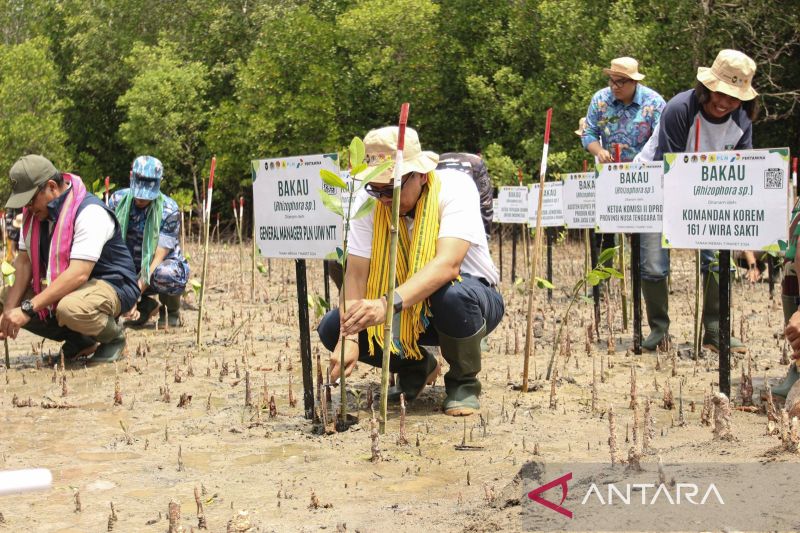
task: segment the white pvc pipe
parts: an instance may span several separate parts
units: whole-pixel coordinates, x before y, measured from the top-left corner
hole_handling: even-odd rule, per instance
[[[40,468],[35,469],[30,469],[10,471],[0,471],[0,496],[38,490],[46,490],[50,488],[52,483],[52,474],[48,469]]]

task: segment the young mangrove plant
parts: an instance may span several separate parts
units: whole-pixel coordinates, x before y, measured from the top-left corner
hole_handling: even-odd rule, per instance
[[[342,246],[337,248],[333,258],[342,266],[343,275],[340,295],[340,315],[344,315],[346,311],[346,276],[350,222],[363,217],[371,213],[375,205],[375,199],[370,196],[353,212],[355,196],[364,186],[391,166],[391,161],[386,161],[369,172],[365,178],[357,183],[353,178],[346,182],[337,174],[325,169],[320,171],[321,178],[325,184],[335,189],[338,194],[331,194],[323,190],[318,191],[326,208],[342,217],[343,221],[343,237]],[[365,148],[363,142],[360,138],[354,137],[349,148],[349,159],[350,175],[355,176],[367,169],[367,165],[365,161]],[[346,428],[347,414],[347,396],[345,384],[345,342],[340,342],[340,423]],[[345,196],[345,205],[343,205],[343,196]]]
[[[616,254],[619,247],[615,247],[604,249],[599,255],[596,266],[577,282],[573,288],[568,306],[562,318],[558,333],[553,345],[553,350],[547,369],[546,379],[550,380],[551,374],[558,351],[564,327],[568,319],[573,305],[579,298],[581,292],[585,286],[593,287],[612,277],[619,279],[623,277],[622,273],[613,267],[605,266],[605,263],[611,260]]]

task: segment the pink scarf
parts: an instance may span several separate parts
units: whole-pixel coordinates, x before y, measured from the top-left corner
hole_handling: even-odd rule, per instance
[[[38,295],[43,289],[43,280],[45,287],[51,283],[69,267],[71,249],[74,236],[74,225],[78,208],[87,194],[87,190],[79,176],[65,173],[63,177],[65,182],[72,185],[63,202],[52,234],[47,267],[46,278],[42,278],[40,254],[41,224],[29,209],[23,209],[23,238],[28,246],[28,251],[32,266],[32,282],[34,293]],[[47,310],[43,309],[38,312],[41,319],[45,320],[48,314]],[[54,311],[58,302],[48,307],[49,311]]]

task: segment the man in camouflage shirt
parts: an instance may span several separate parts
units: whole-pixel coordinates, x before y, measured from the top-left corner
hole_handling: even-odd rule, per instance
[[[142,296],[137,306],[139,317],[126,323],[135,327],[144,325],[159,311],[158,328],[168,324],[171,328],[180,325],[180,298],[184,291],[189,275],[189,266],[181,251],[180,244],[180,213],[177,202],[160,192],[163,170],[162,162],[151,156],[138,156],[133,163],[130,178],[130,188],[115,192],[109,202],[109,207],[114,210],[123,232],[123,236],[130,251],[137,269]],[[163,307],[154,298],[157,294]]]

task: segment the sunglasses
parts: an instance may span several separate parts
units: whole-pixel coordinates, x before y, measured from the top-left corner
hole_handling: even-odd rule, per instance
[[[373,186],[372,183],[368,183],[365,187],[366,192],[377,199],[384,198],[391,198],[393,195],[393,186],[389,186],[377,187]],[[401,178],[401,187],[405,185],[409,178],[416,173],[412,172],[405,175]]]
[[[627,78],[623,78],[619,79],[609,78],[608,83],[609,86],[612,86],[618,89],[620,89],[630,82],[634,81],[632,80]]]

